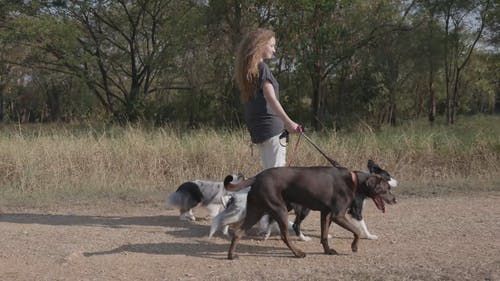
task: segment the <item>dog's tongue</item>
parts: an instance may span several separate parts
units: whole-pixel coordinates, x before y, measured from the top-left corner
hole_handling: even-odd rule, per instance
[[[375,202],[376,207],[384,213],[385,213],[385,205],[381,197],[380,196],[376,196],[378,197],[373,198],[374,204]]]

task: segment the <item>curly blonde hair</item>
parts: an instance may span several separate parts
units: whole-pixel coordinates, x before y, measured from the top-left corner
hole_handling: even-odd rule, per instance
[[[246,35],[238,46],[236,54],[235,73],[235,77],[236,83],[240,91],[241,98],[243,103],[247,103],[251,97],[255,94],[256,85],[258,78],[258,65],[262,58],[263,51],[266,44],[276,35],[273,31],[260,28]]]

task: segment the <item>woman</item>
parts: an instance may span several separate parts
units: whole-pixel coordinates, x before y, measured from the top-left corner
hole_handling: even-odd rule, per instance
[[[276,41],[274,31],[263,29],[258,29],[250,33],[243,39],[238,48],[236,56],[236,81],[240,90],[241,98],[245,108],[245,120],[253,143],[257,144],[263,163],[265,169],[272,167],[285,166],[286,162],[286,147],[280,144],[279,138],[285,128],[288,132],[301,132],[303,127],[291,120],[283,108],[279,101],[279,84],[264,61],[266,59],[271,59],[275,52]]]

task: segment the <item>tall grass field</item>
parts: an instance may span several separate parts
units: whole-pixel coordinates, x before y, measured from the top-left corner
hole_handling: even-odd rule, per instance
[[[229,130],[164,128],[116,127],[98,129],[92,126],[46,125],[3,125],[0,130],[0,206],[21,206],[38,207],[58,205],[104,203],[111,201],[125,201],[138,204],[143,203],[162,204],[164,197],[178,187],[182,182],[193,179],[203,179],[220,181],[227,175],[238,171],[250,177],[262,170],[257,148],[251,147],[247,129]],[[307,132],[308,136],[331,157],[347,168],[354,170],[364,170],[368,159],[372,159],[394,176],[400,183],[395,193],[404,196],[434,196],[446,193],[500,190],[500,116],[462,117],[454,126],[438,125],[431,126],[425,122],[413,122],[397,127],[385,127],[377,130],[361,125],[348,132]],[[288,159],[293,166],[330,165],[320,153],[303,138],[292,135],[287,149]]]

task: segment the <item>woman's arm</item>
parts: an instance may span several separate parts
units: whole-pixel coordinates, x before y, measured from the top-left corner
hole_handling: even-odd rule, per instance
[[[274,89],[272,85],[268,80],[263,83],[263,93],[266,100],[269,104],[271,108],[280,118],[284,123],[286,129],[290,132],[300,132],[300,125],[291,120],[280,103],[276,97]]]

